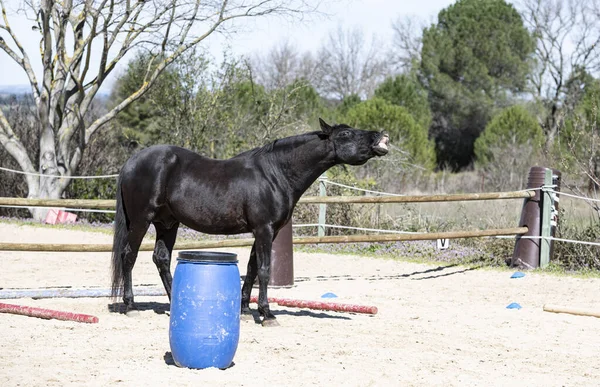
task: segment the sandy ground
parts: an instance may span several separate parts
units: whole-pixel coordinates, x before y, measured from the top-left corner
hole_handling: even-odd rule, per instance
[[[571,386],[598,385],[600,381],[600,318],[543,312],[545,302],[575,307],[600,308],[600,280],[560,277],[529,273],[522,279],[510,279],[511,271],[472,269],[456,266],[425,265],[364,257],[301,253],[294,254],[295,286],[289,289],[270,289],[269,296],[317,300],[326,292],[338,294],[337,302],[378,306],[379,313],[373,316],[282,307],[272,304],[281,327],[265,328],[253,321],[242,321],[240,340],[233,367],[226,370],[209,369],[195,370],[179,368],[172,363],[168,338],[169,315],[167,297],[136,297],[144,311],[136,319],[111,311],[109,298],[0,300],[4,302],[96,315],[101,320],[96,325],[0,313],[0,386],[117,385],[121,386],[198,385],[202,384],[236,386],[273,385],[377,386],[384,385],[421,386],[476,385]],[[0,288],[74,287],[109,286],[109,253],[24,253],[0,252]],[[104,234],[0,224],[0,240],[66,243],[111,243],[111,236]],[[135,284],[160,284],[150,253],[140,253],[133,274]],[[248,249],[227,249],[239,253],[241,274],[245,274]],[[521,310],[506,309],[512,301],[524,306]]]

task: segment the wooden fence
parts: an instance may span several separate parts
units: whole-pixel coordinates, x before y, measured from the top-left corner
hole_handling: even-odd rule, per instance
[[[401,196],[332,196],[302,197],[299,202],[314,204],[352,203],[408,203],[441,202],[512,199],[525,199],[535,197],[535,191],[515,191],[510,192],[476,193],[439,195]],[[468,231],[457,231],[415,234],[393,234],[303,237],[293,239],[293,244],[349,243],[366,242],[384,242],[445,239],[511,235],[522,235],[528,232],[528,227],[517,227],[513,228]],[[74,208],[87,209],[115,209],[116,200],[56,199],[33,199],[0,197],[0,205],[13,206]],[[21,243],[0,243],[0,251],[91,252],[107,252],[112,251],[112,244],[43,244]],[[245,239],[231,238],[217,241],[212,240],[180,242],[175,245],[175,250],[251,246],[253,242],[252,238]],[[144,251],[154,250],[154,243],[143,243],[140,249]]]

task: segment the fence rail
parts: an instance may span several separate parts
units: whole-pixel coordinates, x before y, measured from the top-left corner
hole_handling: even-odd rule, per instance
[[[0,205],[9,206],[32,207],[54,207],[67,208],[100,209],[115,209],[116,205],[116,200],[82,199],[45,199],[23,198],[0,197]]]
[[[457,231],[415,234],[388,234],[310,237],[293,238],[293,244],[300,244],[345,243],[412,241],[479,237],[513,235],[522,235],[528,232],[528,227],[466,231]],[[0,251],[59,252],[112,252],[112,244],[62,244],[0,243]],[[226,247],[241,247],[252,246],[254,238],[245,239],[228,239],[216,241],[193,241],[176,243],[174,250],[219,248]],[[152,251],[155,243],[143,243],[139,251]]]
[[[438,195],[398,196],[332,196],[304,197],[300,199],[299,203],[308,203],[312,204],[327,203],[363,203],[367,204],[380,203],[413,203],[436,202],[473,201],[507,199],[516,199],[531,198],[535,196],[535,191],[526,191],[501,192],[485,193],[448,194]]]
[[[386,196],[382,197],[374,196],[309,196],[300,198],[299,203],[315,204],[336,203],[411,203],[434,202],[470,201],[487,200],[531,198],[535,196],[534,190],[523,191],[480,193],[452,194],[444,195],[396,196]],[[0,197],[0,205],[11,206],[40,207],[67,207],[87,209],[115,209],[116,204],[115,200],[71,199],[36,199],[22,198]]]

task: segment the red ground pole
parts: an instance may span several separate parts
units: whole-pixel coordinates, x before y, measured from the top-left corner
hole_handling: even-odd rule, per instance
[[[274,302],[281,306],[304,308],[319,310],[324,310],[342,312],[347,312],[369,314],[377,314],[378,310],[376,306],[367,306],[351,304],[345,304],[325,302],[279,298],[269,297],[269,302]],[[257,296],[251,296],[251,302],[256,303],[257,301]]]
[[[99,320],[97,316],[59,311],[40,308],[9,304],[0,303],[0,313],[8,313],[48,319],[55,319],[67,321],[71,321],[89,323],[98,323]]]

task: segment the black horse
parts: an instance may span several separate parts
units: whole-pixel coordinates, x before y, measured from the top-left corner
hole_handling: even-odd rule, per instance
[[[269,282],[272,243],[278,232],[292,217],[293,209],[303,193],[321,174],[336,164],[362,165],[375,156],[382,156],[388,153],[388,136],[382,132],[358,130],[345,125],[330,126],[320,119],[321,130],[277,140],[267,145],[240,154],[228,160],[216,160],[204,157],[184,148],[165,145],[152,146],[136,153],[124,165],[119,175],[112,258],[112,295],[115,299],[123,287],[123,298],[127,313],[136,310],[132,288],[132,272],[141,242],[152,222],[156,228],[156,242],[152,257],[170,300],[172,277],[170,270],[171,255],[180,223],[200,232],[211,234],[235,234],[251,232],[255,237],[242,290],[241,313],[251,314],[249,306],[251,290],[258,273],[259,283],[258,311],[263,318],[263,325],[278,325],[270,310],[267,297],[267,286]]]

